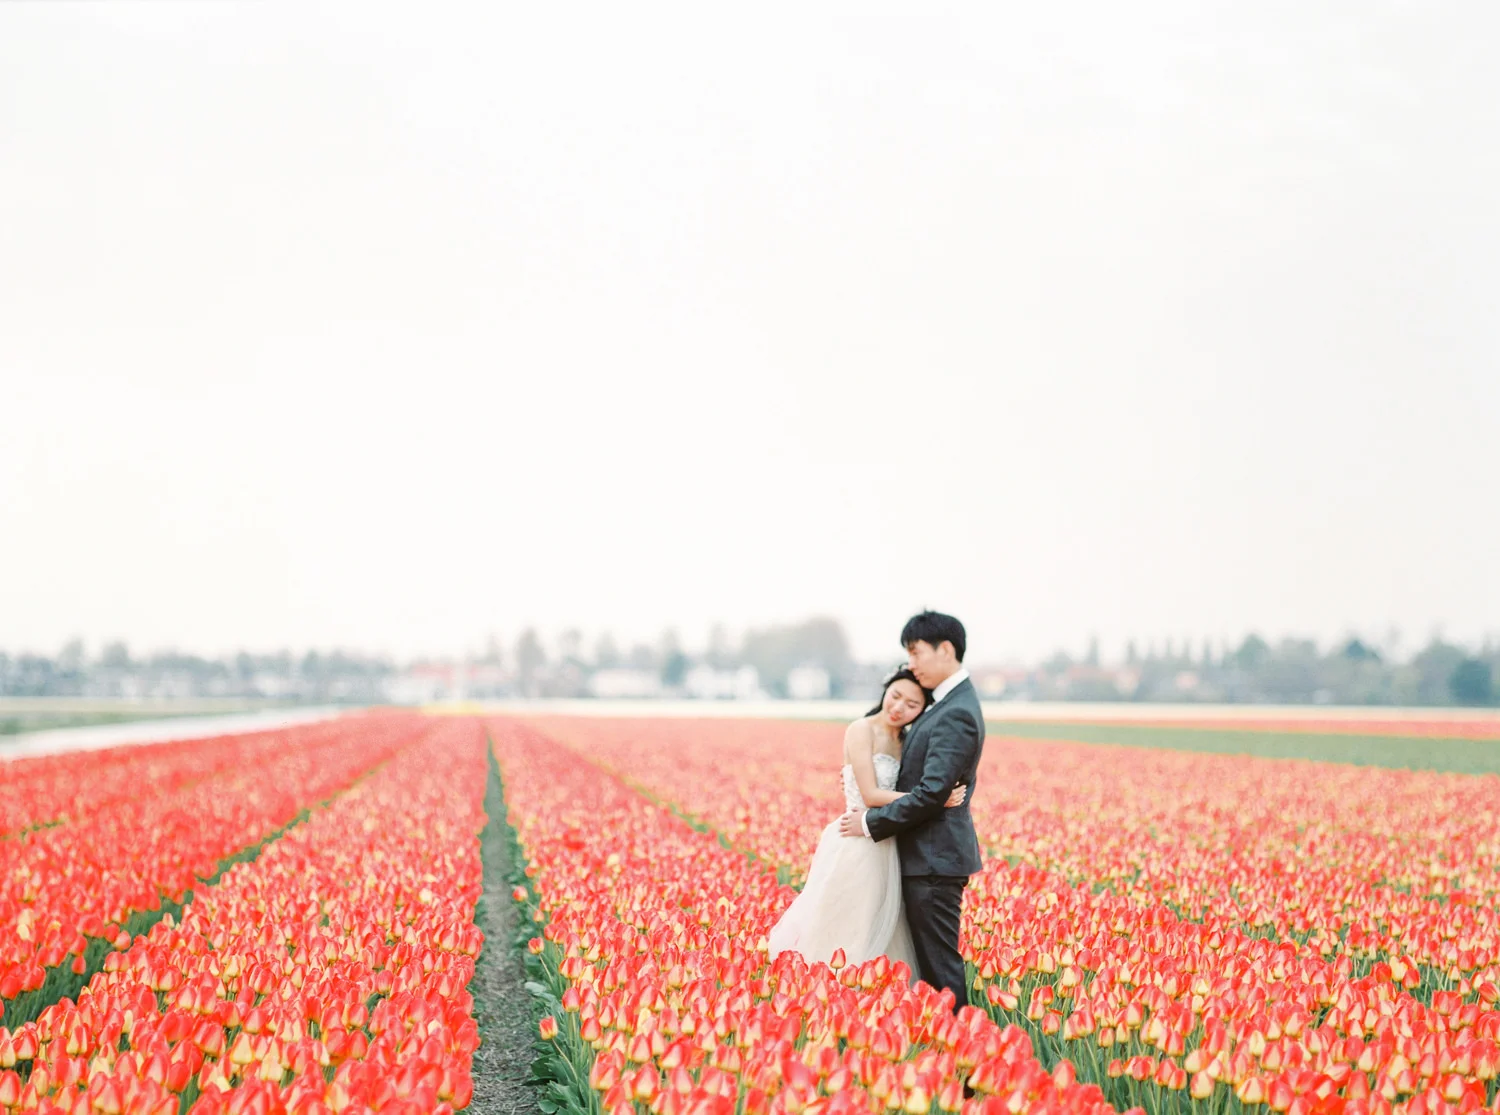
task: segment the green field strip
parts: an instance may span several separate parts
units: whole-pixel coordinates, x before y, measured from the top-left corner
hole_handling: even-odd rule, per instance
[[[1500,741],[1449,737],[1412,737],[1334,733],[1268,731],[1257,729],[1212,729],[1150,725],[1025,721],[986,721],[988,738],[1007,737],[1252,756],[1265,758],[1310,760],[1356,765],[1469,774],[1500,773]]]
[[[58,819],[35,823],[18,829],[0,832],[0,841],[25,838],[28,834],[61,826],[68,822]]]

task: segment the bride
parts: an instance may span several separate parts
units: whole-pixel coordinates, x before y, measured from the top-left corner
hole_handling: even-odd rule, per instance
[[[800,953],[808,963],[831,961],[835,950],[842,950],[848,963],[859,964],[883,953],[915,969],[914,952],[902,905],[901,872],[896,840],[876,841],[841,837],[837,819],[823,830],[803,888],[767,938],[771,959],[788,950]],[[842,778],[846,808],[875,808],[904,796],[895,790],[905,730],[932,702],[932,691],[923,688],[909,668],[902,667],[885,680],[882,703],[848,727],[844,738]],[[962,804],[967,788],[959,785],[946,803],[949,808]]]

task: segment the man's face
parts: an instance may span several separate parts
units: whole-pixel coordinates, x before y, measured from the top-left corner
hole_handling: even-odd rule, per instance
[[[907,646],[909,667],[926,689],[933,689],[956,670],[957,661],[952,643],[945,640],[935,647],[923,640],[917,640]]]

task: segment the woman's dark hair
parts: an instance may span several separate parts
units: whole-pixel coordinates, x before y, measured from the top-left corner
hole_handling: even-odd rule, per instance
[[[872,716],[882,711],[884,698],[893,683],[902,680],[909,681],[916,685],[924,696],[924,709],[933,703],[933,695],[932,691],[922,686],[913,672],[908,667],[902,666],[885,678],[882,684],[880,700],[866,715]],[[903,736],[907,726],[903,726],[901,730]]]
[[[962,662],[966,651],[966,632],[962,623],[953,616],[931,611],[924,611],[908,620],[901,633],[901,646],[908,651],[913,643],[923,640],[935,649],[944,641],[950,642],[953,646],[957,661]]]

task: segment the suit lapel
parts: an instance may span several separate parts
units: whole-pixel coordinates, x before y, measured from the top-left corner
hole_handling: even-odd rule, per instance
[[[907,764],[910,756],[913,764],[925,759],[926,746],[925,737],[927,727],[938,714],[940,704],[934,704],[926,709],[915,723],[914,727],[909,736],[908,745],[903,748],[901,764],[897,780],[909,789],[910,783],[908,777],[916,768]]]

